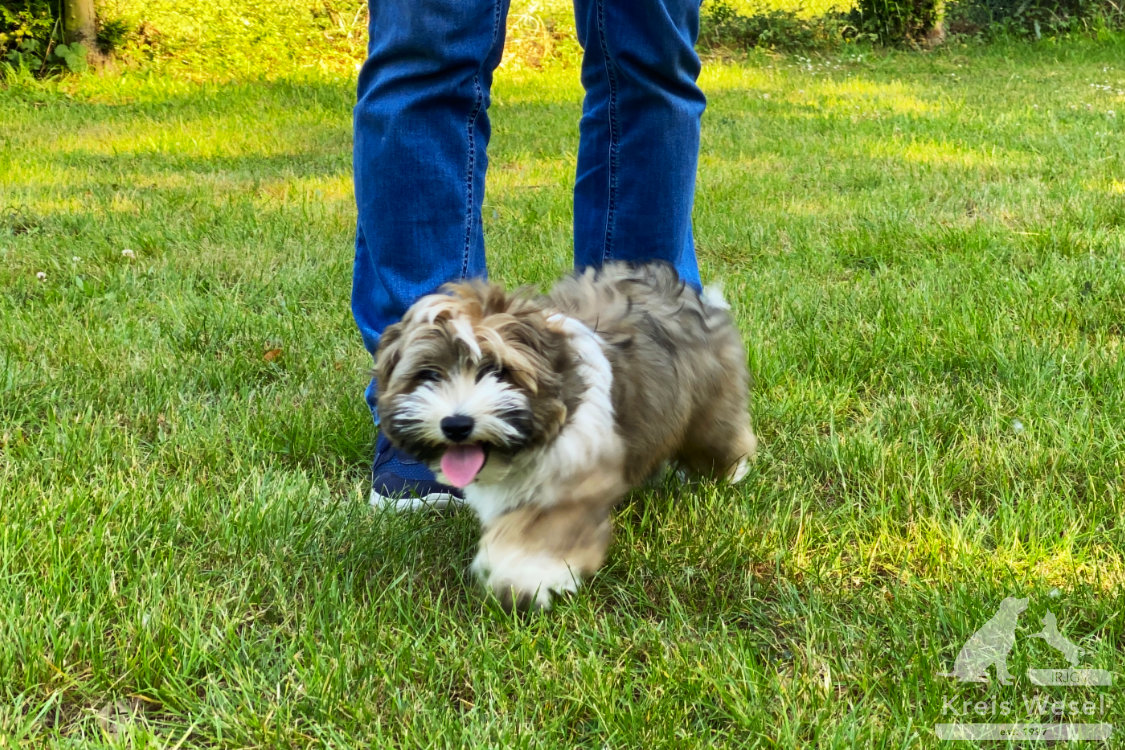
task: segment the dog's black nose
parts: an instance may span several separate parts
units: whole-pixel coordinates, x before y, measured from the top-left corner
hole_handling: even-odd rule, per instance
[[[459,442],[468,438],[472,432],[475,424],[473,418],[465,415],[453,415],[442,419],[440,425],[443,433],[450,441]]]

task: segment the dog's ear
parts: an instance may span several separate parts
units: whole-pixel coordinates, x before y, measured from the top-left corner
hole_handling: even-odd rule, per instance
[[[374,375],[377,384],[384,389],[388,384],[393,376],[394,370],[402,358],[403,323],[399,322],[386,328],[380,337],[375,359]]]
[[[535,395],[556,393],[561,383],[558,357],[568,349],[564,343],[564,335],[550,326],[538,307],[530,304],[521,307],[518,302],[508,310],[516,309],[514,313],[509,313],[508,323],[503,327],[509,343],[502,355],[511,366],[513,379],[524,388]]]

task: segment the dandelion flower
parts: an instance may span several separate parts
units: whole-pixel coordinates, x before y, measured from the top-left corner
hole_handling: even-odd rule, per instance
[[[45,272],[41,271],[40,271],[36,273],[36,278],[41,281],[45,281],[47,276]]]
[[[135,252],[131,249],[126,248],[122,250],[121,255],[126,258],[131,258],[129,259],[135,258]]]

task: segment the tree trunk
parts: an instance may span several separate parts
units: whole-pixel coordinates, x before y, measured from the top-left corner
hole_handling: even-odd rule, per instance
[[[94,67],[101,65],[102,57],[97,47],[96,34],[96,16],[94,4],[94,0],[62,0],[63,22],[64,36],[66,43],[81,43],[87,51],[87,62]]]

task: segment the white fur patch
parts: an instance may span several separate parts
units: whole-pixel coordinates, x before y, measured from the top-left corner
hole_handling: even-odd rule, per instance
[[[478,361],[482,356],[482,350],[474,334],[473,328],[470,322],[462,317],[454,316],[449,321],[455,332],[458,340],[462,341]]]
[[[749,471],[749,460],[743,456],[731,471],[729,477],[729,482],[736,483],[745,478]]]
[[[566,333],[577,356],[579,374],[586,386],[581,402],[557,438],[542,448],[524,453],[517,457],[508,473],[497,483],[485,482],[486,474],[465,489],[466,501],[476,512],[484,524],[507,511],[528,503],[547,507],[572,498],[574,489],[594,476],[621,477],[625,451],[623,442],[616,430],[611,393],[613,380],[612,368],[603,351],[600,337],[580,321],[556,313],[547,319]]]
[[[725,299],[723,288],[720,282],[714,281],[704,287],[701,296],[702,301],[708,306],[714,308],[729,311],[731,308],[729,302]]]
[[[408,312],[409,319],[416,322],[423,321],[433,326],[440,317],[445,317],[454,331],[455,337],[466,345],[475,358],[479,360],[482,355],[482,351],[475,335],[472,323],[459,313],[458,303],[454,298],[444,294],[432,294],[419,299]]]
[[[455,415],[470,416],[474,421],[474,428],[470,440],[499,443],[520,437],[518,430],[511,424],[498,416],[504,413],[528,408],[526,397],[521,392],[490,374],[476,382],[475,374],[460,373],[447,380],[419,387],[399,401],[395,417],[402,420],[413,420],[417,423],[402,428],[403,432],[438,443],[446,441],[441,429],[441,419]]]
[[[444,294],[432,294],[420,298],[408,311],[411,320],[417,322],[425,320],[431,326],[442,313],[452,314],[455,308],[455,304],[452,298]]]
[[[471,566],[471,570],[482,583],[498,595],[513,589],[516,599],[523,595],[532,596],[535,608],[550,609],[553,594],[576,592],[581,583],[581,578],[561,559],[539,552],[528,552],[515,547],[482,546]]]

